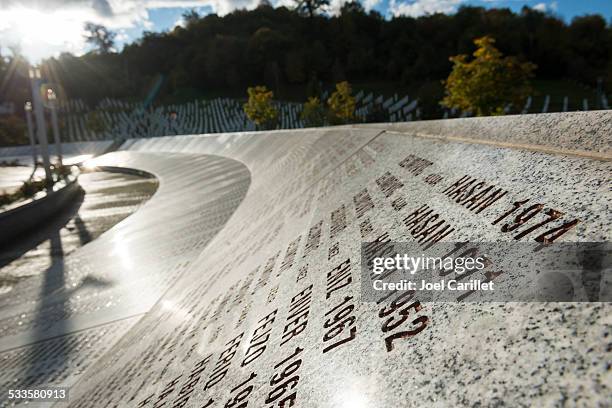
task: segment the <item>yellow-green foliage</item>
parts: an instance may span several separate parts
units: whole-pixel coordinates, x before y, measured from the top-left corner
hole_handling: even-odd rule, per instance
[[[267,129],[271,129],[276,126],[278,118],[278,112],[272,102],[273,92],[268,90],[265,86],[256,86],[254,87],[248,87],[247,92],[249,97],[247,102],[243,108],[248,118],[260,128]]]
[[[328,104],[330,112],[330,121],[334,124],[344,124],[349,122],[354,119],[355,106],[356,106],[355,98],[351,94],[351,86],[346,80],[337,84],[336,85],[336,91],[329,97]]]
[[[4,191],[0,191],[0,206],[11,204],[18,201],[33,197],[34,195],[48,187],[46,180],[42,179],[31,179],[22,183],[21,187],[10,194]],[[56,181],[54,180],[50,183],[52,184]]]
[[[494,46],[495,40],[490,37],[486,36],[473,40],[478,48],[473,54],[474,59],[468,62],[468,55],[458,55],[450,58],[454,65],[451,73],[445,82],[446,90],[446,96],[441,102],[443,106],[471,112],[479,116],[503,114],[505,106],[511,103],[515,106],[521,106],[525,99],[532,91],[529,81],[537,65],[527,62],[521,62],[515,57],[506,57]]]
[[[106,126],[102,118],[102,114],[97,111],[93,111],[88,114],[86,120],[86,126],[89,130],[97,133],[99,132],[103,132],[106,130]]]
[[[322,126],[325,124],[325,110],[318,97],[309,97],[307,102],[305,103],[302,111],[300,117],[307,127]]]

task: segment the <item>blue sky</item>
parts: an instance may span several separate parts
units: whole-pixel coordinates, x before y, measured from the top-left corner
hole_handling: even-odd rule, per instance
[[[237,9],[253,9],[261,0],[43,0],[0,0],[0,51],[5,54],[10,46],[18,45],[23,53],[33,62],[65,51],[80,55],[88,50],[83,34],[84,22],[91,21],[102,24],[117,33],[116,44],[118,49],[142,36],[144,31],[169,31],[181,22],[182,13],[194,8],[202,15],[215,12],[222,15]],[[453,13],[462,5],[482,6],[487,8],[506,7],[518,12],[524,6],[555,14],[567,21],[577,16],[595,13],[603,15],[608,21],[612,21],[612,0],[361,0],[366,10],[374,9],[389,18],[395,15],[418,16],[434,12]],[[337,12],[345,0],[330,0],[330,13]],[[271,0],[272,4],[292,5],[294,0]]]

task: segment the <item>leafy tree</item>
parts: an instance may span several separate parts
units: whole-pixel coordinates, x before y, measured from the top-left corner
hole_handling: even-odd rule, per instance
[[[272,102],[273,92],[268,90],[265,86],[256,86],[247,88],[248,100],[243,109],[249,119],[256,124],[257,127],[261,129],[273,129],[276,125],[278,121],[278,111],[274,106]]]
[[[581,16],[573,19],[569,28],[569,35],[573,57],[569,62],[568,66],[568,70],[573,77],[584,81],[593,80],[603,72],[605,72],[606,66],[612,55],[612,44],[609,37],[606,36],[607,26],[605,19],[600,16]]]
[[[236,10],[222,16],[213,14],[185,17],[186,27],[159,33],[148,33],[119,52],[92,52],[78,57],[67,54],[43,62],[53,81],[61,84],[70,99],[79,98],[94,106],[101,98],[141,98],[148,93],[152,78],[160,74],[168,79],[159,94],[158,103],[177,102],[188,88],[192,95],[235,95],[253,84],[267,85],[269,89],[285,92],[292,98],[291,91],[305,86],[313,76],[326,84],[347,80],[353,83],[374,83],[373,91],[380,94],[377,84],[387,83],[414,94],[421,84],[432,84],[448,77],[453,67],[448,56],[473,53],[473,38],[489,35],[497,40],[495,46],[506,55],[516,55],[538,65],[538,80],[572,79],[594,87],[601,76],[608,95],[612,90],[612,26],[605,18],[590,16],[580,17],[569,23],[553,15],[526,8],[517,13],[505,8],[460,7],[453,15],[433,14],[416,18],[401,16],[385,19],[379,13],[366,12],[355,2],[346,2],[338,15],[321,16],[320,8],[313,10],[313,18],[308,18],[308,7],[304,4],[301,12],[283,7],[273,8],[263,3],[253,10]],[[6,80],[0,79],[0,100],[13,102],[20,107],[28,94],[27,64],[18,64],[17,74]],[[430,106],[439,106],[438,92],[426,92],[431,96],[418,95],[425,117],[431,113]],[[436,108],[432,112],[439,116],[442,112]],[[6,69],[4,77],[14,70]],[[112,49],[108,43],[103,49]]]
[[[332,75],[333,79],[336,83],[340,83],[346,81],[346,77],[343,66],[339,59],[337,57],[332,67]]]
[[[27,144],[28,140],[26,132],[26,127],[24,121],[19,117],[11,115],[11,116],[0,117],[0,146],[20,145]]]
[[[286,57],[285,67],[285,73],[289,82],[294,83],[302,83],[306,80],[305,63],[304,53],[299,50],[295,50],[288,53]]]
[[[354,119],[354,115],[356,104],[355,98],[352,95],[351,85],[346,81],[344,81],[336,84],[336,90],[333,92],[328,101],[328,105],[330,110],[330,122],[333,124],[345,124]]]
[[[311,18],[313,18],[316,12],[327,6],[330,4],[329,0],[294,0],[296,4],[296,9],[299,13],[307,15]]]
[[[189,27],[197,23],[200,18],[200,16],[196,10],[192,9],[187,11],[182,14],[182,20],[184,21],[184,25],[185,27]]]
[[[320,80],[319,80],[314,72],[312,72],[309,80],[306,87],[306,95],[309,97],[315,97],[319,98],[322,94],[323,93],[322,88],[322,84]]]
[[[325,110],[319,98],[315,97],[309,97],[307,101],[304,105],[303,110],[300,116],[306,127],[312,127],[323,126],[325,123]]]
[[[95,48],[96,52],[102,54],[106,54],[110,53],[113,49],[114,43],[115,33],[107,29],[105,26],[89,22],[88,21],[85,25],[85,38],[87,42]]]
[[[102,119],[102,114],[97,111],[92,111],[87,114],[86,125],[87,129],[93,132],[98,133],[103,132],[107,129],[105,123]]]
[[[529,81],[537,65],[527,62],[521,62],[515,57],[506,57],[494,46],[495,40],[490,37],[486,36],[473,40],[478,49],[473,53],[474,59],[468,62],[468,56],[464,54],[458,55],[450,58],[454,65],[451,73],[445,82],[446,90],[446,95],[442,101],[443,106],[472,112],[479,116],[504,114],[503,108],[511,103],[518,107],[532,91]]]

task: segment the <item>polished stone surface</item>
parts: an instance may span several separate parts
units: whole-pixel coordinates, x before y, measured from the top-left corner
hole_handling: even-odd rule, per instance
[[[438,137],[428,137],[436,123],[420,122],[388,130],[378,125],[254,133],[168,137],[127,141],[118,152],[95,158],[97,165],[133,168],[152,172],[160,181],[160,189],[145,206],[104,235],[75,252],[67,283],[90,274],[112,277],[117,286],[87,299],[101,311],[79,311],[64,320],[90,328],[96,317],[103,326],[138,313],[146,313],[82,375],[71,391],[70,407],[134,406],[181,407],[295,406],[304,407],[606,406],[611,399],[610,345],[612,306],[608,303],[422,303],[421,308],[360,301],[360,243],[387,236],[396,241],[417,239],[419,231],[406,225],[412,213],[426,204],[451,230],[443,241],[515,241],[536,246],[535,237],[568,222],[571,226],[556,242],[610,241],[610,160],[606,157],[611,139],[612,112],[594,112],[592,116],[545,116],[541,122],[532,116],[503,118],[505,128],[490,125],[486,119],[448,120]],[[516,202],[526,200],[563,214],[553,222],[520,236],[493,223]],[[466,176],[501,191],[498,199],[471,209],[450,197],[448,188]],[[547,128],[565,122],[569,130],[549,143]],[[532,129],[521,140],[492,136],[496,127],[500,133]],[[602,278],[599,291],[609,291],[612,282]],[[455,122],[459,138],[448,137]]]
[[[188,267],[202,249],[225,223],[248,189],[250,178],[248,168],[236,161],[216,156],[139,153],[113,153],[105,156],[107,166],[121,162],[126,167],[141,169],[157,176],[159,187],[153,197],[136,212],[86,245],[77,249],[47,270],[31,265],[41,276],[40,280],[24,280],[5,296],[0,314],[0,360],[12,356],[1,352],[23,348],[30,351],[37,344],[65,337],[68,345],[87,337],[87,332],[95,328],[99,334],[94,336],[105,348],[89,347],[79,351],[83,367],[98,359],[106,348],[114,343],[131,324],[114,324],[122,321],[131,322],[148,310]],[[38,377],[32,377],[33,369],[8,371],[1,377],[3,390],[10,386],[29,387],[49,384]],[[37,282],[43,296],[16,296],[11,295],[35,291]],[[14,362],[18,366],[34,366],[37,362],[30,360]],[[117,210],[100,205],[97,211],[109,213]],[[72,374],[68,380],[73,382],[82,372]],[[58,378],[54,375],[42,375],[42,379]]]
[[[450,120],[434,120],[430,121],[366,125],[374,127],[382,127],[388,131],[399,131],[405,133],[410,133],[423,137],[456,140],[469,140],[480,143],[492,142],[501,145],[515,146],[525,149],[531,149],[547,151],[553,153],[577,154],[579,155],[612,158],[612,147],[608,136],[612,131],[612,120],[610,116],[610,111],[593,111],[589,112],[572,112],[562,113],[532,114],[516,116],[503,116],[480,118],[466,118]]]

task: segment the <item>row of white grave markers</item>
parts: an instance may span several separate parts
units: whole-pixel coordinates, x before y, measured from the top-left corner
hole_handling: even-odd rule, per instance
[[[534,113],[547,113],[549,110],[551,99],[550,95],[545,95],[541,110],[533,109],[533,98],[530,94],[527,98],[520,112],[521,114]],[[445,119],[455,117],[469,117],[473,116],[471,112],[465,111],[459,111],[455,109],[444,110],[443,118]],[[590,110],[589,100],[584,97],[580,103],[580,110],[586,111]],[[562,111],[565,112],[570,111],[569,96],[564,96],[562,106]],[[604,93],[601,97],[600,105],[602,109],[609,109],[608,99]],[[503,109],[506,114],[512,113],[513,109],[512,104],[509,104]]]
[[[65,137],[67,141],[90,141],[123,138],[140,138],[170,135],[250,131],[255,130],[255,126],[247,117],[243,109],[244,101],[227,98],[220,98],[209,100],[193,101],[188,103],[168,105],[145,109],[142,104],[107,98],[97,104],[94,109],[89,109],[82,100],[70,100],[62,102],[60,109],[64,125]],[[417,100],[410,101],[408,96],[400,98],[396,95],[386,99],[381,95],[367,94],[360,92],[356,96],[356,121],[366,121],[368,116],[378,104],[391,122],[412,120],[413,116],[420,117]],[[304,124],[300,117],[304,104],[291,102],[274,102],[279,112],[278,129],[303,128]],[[87,124],[94,120],[100,122],[103,131],[95,131]]]
[[[81,100],[70,100],[62,102],[59,110],[62,116],[64,125],[63,134],[66,141],[89,141],[125,138],[142,138],[169,135],[249,131],[255,130],[255,126],[246,116],[243,110],[243,100],[220,98],[209,100],[198,100],[187,103],[145,108],[141,103],[105,98],[92,110]],[[376,120],[384,120],[390,122],[403,122],[421,118],[421,110],[417,99],[410,100],[409,96],[400,97],[396,94],[389,98],[369,92],[359,91],[356,96],[355,122],[366,122],[371,114],[382,114],[384,118],[377,117]],[[274,102],[279,112],[278,129],[303,128],[304,124],[300,117],[303,107],[301,103],[287,102]],[[551,95],[545,95],[541,109],[534,105],[532,96],[528,97],[521,109],[520,113],[537,112],[547,113],[550,109]],[[473,116],[470,112],[450,109],[443,112],[444,118]],[[94,112],[104,131],[94,132],[88,125]],[[569,111],[569,97],[563,98],[562,111]],[[606,96],[602,94],[601,107],[608,110],[608,101]],[[589,100],[583,99],[581,109],[589,110]],[[511,104],[505,107],[505,113],[514,112]],[[325,100],[327,93],[323,93],[321,100]]]

